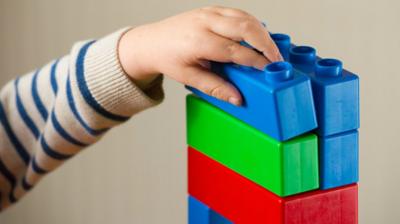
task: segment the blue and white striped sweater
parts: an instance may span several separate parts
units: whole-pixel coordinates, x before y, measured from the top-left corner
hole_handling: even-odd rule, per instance
[[[34,72],[18,78],[10,82],[1,90],[0,109],[0,209],[4,209],[19,199],[26,193],[46,174],[52,171],[81,150],[99,140],[104,133],[111,128],[127,120],[134,114],[161,102],[163,95],[160,78],[151,89],[144,92],[134,85],[122,70],[118,60],[117,47],[120,36],[128,29],[123,29],[96,42],[90,41],[76,44],[69,55],[53,62]]]

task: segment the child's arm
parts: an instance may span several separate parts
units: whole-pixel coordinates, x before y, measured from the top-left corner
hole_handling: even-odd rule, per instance
[[[31,189],[44,175],[52,171],[84,148],[99,140],[107,130],[127,120],[134,114],[159,103],[163,98],[161,74],[167,74],[178,81],[198,88],[214,96],[240,104],[240,95],[233,87],[207,70],[208,60],[237,63],[262,68],[270,61],[280,60],[280,56],[268,33],[255,18],[239,10],[215,7],[191,11],[160,22],[132,29],[125,29],[97,41],[88,41],[77,43],[72,49],[69,55],[53,62],[44,67],[10,82],[1,90],[0,112],[0,210],[15,202]],[[237,44],[243,39],[264,53],[265,57]]]
[[[118,60],[117,49],[119,40],[122,34],[129,29],[124,29],[95,42],[87,41],[75,44],[69,55],[53,62],[31,73],[10,82],[1,90],[0,113],[0,180],[1,208],[5,208],[20,198],[32,188],[40,179],[87,146],[99,140],[107,130],[129,119],[133,114],[159,103],[163,97],[161,85],[161,77],[153,81],[151,85],[144,91],[135,85],[123,71]]]

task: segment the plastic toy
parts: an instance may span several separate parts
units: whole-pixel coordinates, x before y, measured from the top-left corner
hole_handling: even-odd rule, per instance
[[[187,95],[188,189],[189,195],[189,224],[225,224],[229,223],[242,224],[358,224],[358,148],[359,108],[359,77],[344,69],[341,61],[330,58],[323,59],[318,57],[315,49],[308,46],[297,46],[291,43],[291,36],[284,34],[271,34],[286,62],[271,63],[262,71],[240,65],[216,63],[212,63],[212,70],[232,84],[240,91],[244,100],[243,106],[238,107],[209,96],[193,88],[188,87],[195,95]],[[242,41],[242,45],[251,48],[248,44]]]
[[[236,224],[253,224],[257,223],[274,224],[354,224],[358,223],[358,214],[357,207],[358,203],[357,190],[357,185],[351,185],[344,187],[323,191],[319,190],[288,197],[283,198],[279,197],[265,189],[254,183],[192,148],[188,149],[189,168],[188,172],[189,176],[189,194],[211,207],[217,212]]]
[[[279,142],[272,138],[235,118],[197,97],[193,95],[187,95],[187,134],[188,144],[210,157],[251,180],[280,196],[286,196],[303,192],[318,188],[318,150],[317,137],[312,134],[305,135],[283,142]]]
[[[352,131],[326,137],[319,137],[319,150],[320,184],[320,189],[327,189],[346,185],[358,182],[359,177],[358,172],[358,131]]]

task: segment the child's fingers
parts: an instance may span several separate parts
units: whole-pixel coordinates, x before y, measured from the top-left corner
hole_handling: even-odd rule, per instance
[[[265,27],[257,20],[252,18],[240,18],[220,16],[217,15],[212,17],[209,19],[214,20],[209,22],[209,27],[211,31],[217,34],[228,38],[236,41],[240,41],[244,40],[253,47],[264,54],[269,60],[273,62],[282,60],[282,56],[281,56],[277,47],[273,41]]]
[[[205,59],[213,61],[224,62],[231,62],[242,65],[253,67],[258,69],[262,71],[269,62],[264,56],[258,53],[252,49],[245,47],[236,42],[214,34],[210,32],[209,44],[208,44],[200,49],[200,55]]]
[[[185,80],[183,80],[184,84],[191,86],[201,91],[206,94],[228,102],[237,106],[241,105],[242,101],[241,95],[235,87],[231,84],[227,82],[222,78],[211,72],[210,71],[200,67],[188,67],[182,71],[185,73]]]

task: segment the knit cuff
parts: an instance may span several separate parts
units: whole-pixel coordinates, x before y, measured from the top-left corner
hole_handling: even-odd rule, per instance
[[[118,57],[118,47],[119,41],[123,34],[130,30],[130,28],[125,28],[99,40],[89,47],[85,59],[85,79],[91,94],[98,103],[106,110],[114,114],[125,116],[130,116],[147,108],[157,105],[163,100],[164,96],[162,85],[162,78],[161,76],[153,82],[151,86],[144,91],[134,84],[133,82],[123,70]]]

